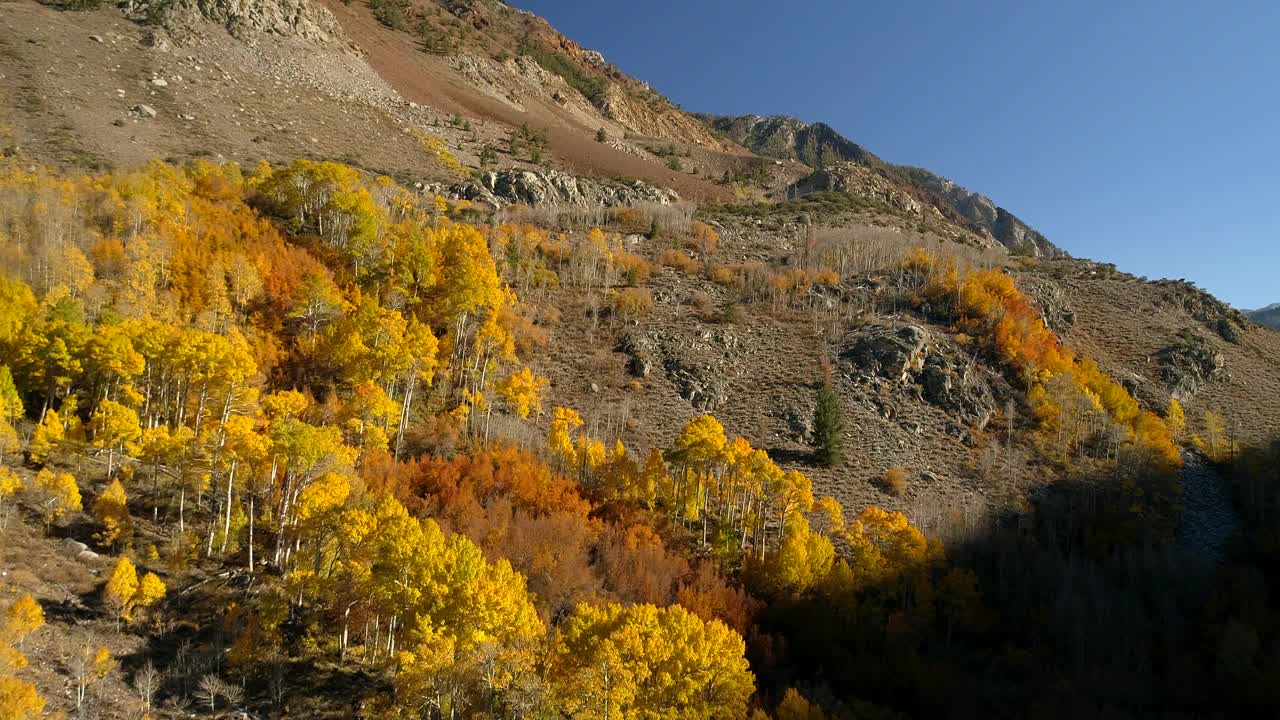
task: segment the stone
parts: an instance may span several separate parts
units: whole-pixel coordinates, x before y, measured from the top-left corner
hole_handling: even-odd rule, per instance
[[[160,52],[169,52],[172,48],[170,41],[163,31],[153,29],[148,31],[144,36],[142,42],[143,46]]]
[[[161,77],[153,77],[150,82],[154,86],[163,88],[168,86],[168,81]]]
[[[132,110],[139,115],[148,118],[155,118],[157,115],[157,111],[153,108],[145,104],[140,104],[133,106]]]
[[[76,557],[79,561],[87,564],[97,562],[100,557],[96,552],[89,550],[85,550],[79,553],[78,553]]]
[[[88,545],[70,538],[65,538],[62,542],[65,551],[71,555],[77,555],[82,552],[88,550]]]
[[[104,39],[100,36],[95,34],[89,36],[89,40],[99,43],[104,43]]]

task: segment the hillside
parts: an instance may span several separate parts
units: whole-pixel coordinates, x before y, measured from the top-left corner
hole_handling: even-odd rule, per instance
[[[1280,416],[1280,336],[1187,282],[1148,279],[1065,253],[993,202],[923,170],[893,166],[825,126],[786,118],[692,116],[536,17],[495,0],[183,0],[80,9],[20,0],[0,8],[0,561],[0,709],[41,704],[46,717],[569,718],[664,717],[768,720],[926,717],[1269,716],[1280,704],[1270,648],[1280,639],[1276,546]]]
[[[1252,320],[1261,324],[1280,329],[1280,304],[1274,304],[1257,310],[1249,311],[1246,313]]]
[[[813,169],[813,174],[797,181],[787,189],[790,197],[820,191],[866,192],[860,189],[868,184],[867,176],[851,172],[847,164],[864,168],[892,183],[917,200],[935,209],[952,221],[970,230],[993,238],[1014,252],[1036,256],[1054,257],[1062,251],[1017,217],[981,194],[966,189],[947,179],[923,169],[890,164],[840,134],[824,123],[806,123],[795,118],[780,116],[740,116],[736,117],[701,115],[702,120],[719,133],[763,156],[798,161]]]

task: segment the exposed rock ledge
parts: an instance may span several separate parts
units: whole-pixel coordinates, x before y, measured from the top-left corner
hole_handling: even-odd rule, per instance
[[[249,44],[255,44],[263,36],[291,37],[323,43],[345,39],[345,35],[328,9],[310,0],[126,0],[121,4],[125,14],[133,19],[150,21],[159,25],[180,39],[194,33],[203,22],[211,22],[225,27],[232,36]]]
[[[649,203],[668,206],[681,200],[675,191],[656,187],[639,180],[610,180],[579,177],[553,170],[539,171],[506,169],[483,173],[479,179],[448,187],[433,185],[424,186],[423,190],[475,201],[481,201],[497,207],[513,204],[522,204],[530,206],[613,207]]]

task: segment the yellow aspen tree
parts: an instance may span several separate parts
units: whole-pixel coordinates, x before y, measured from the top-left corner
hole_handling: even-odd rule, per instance
[[[7,522],[12,499],[22,487],[22,480],[9,468],[0,466],[0,530],[3,530]]]
[[[30,633],[44,625],[45,621],[42,608],[30,593],[21,597],[12,604],[6,612],[2,639],[7,642],[12,642],[20,645]]]
[[[37,463],[47,462],[50,456],[59,446],[64,438],[64,427],[58,412],[50,408],[40,423],[35,427],[28,448],[28,454],[32,462]]]
[[[132,532],[132,524],[127,505],[127,496],[123,486],[118,479],[112,481],[92,505],[92,514],[104,527],[95,537],[103,547],[114,548],[118,541],[129,538]]]
[[[1175,441],[1179,441],[1186,426],[1186,419],[1185,412],[1180,402],[1175,398],[1170,401],[1164,420],[1170,433]]]
[[[826,720],[826,716],[821,707],[811,702],[794,688],[788,688],[776,712],[777,720]]]
[[[651,448],[640,474],[636,497],[647,509],[651,509],[655,506],[659,492],[671,485],[671,479],[661,452],[658,448]]]
[[[557,406],[554,410],[548,440],[548,446],[552,456],[559,460],[562,468],[572,468],[577,466],[577,454],[570,434],[572,430],[583,425],[583,420],[577,412],[571,409]]]
[[[127,556],[121,556],[114,567],[110,576],[103,589],[103,600],[105,605],[111,609],[116,621],[116,628],[118,632],[122,620],[132,620],[132,602],[139,589],[139,582],[134,564]]]
[[[47,530],[51,525],[65,514],[82,510],[82,500],[76,480],[70,473],[57,473],[45,467],[35,475],[26,488],[26,492],[31,495],[35,503],[41,508]]]
[[[5,676],[0,676],[0,717],[15,720],[37,720],[42,717],[45,706],[45,702],[33,685],[15,677]]]
[[[89,426],[93,447],[108,451],[107,479],[113,478],[115,467],[114,461],[117,455],[133,457],[139,452],[136,442],[142,437],[138,414],[129,407],[110,400],[104,400],[98,406],[93,415]]]
[[[542,392],[547,383],[546,377],[535,376],[529,368],[525,367],[499,382],[497,386],[498,393],[508,404],[518,417],[525,419],[533,412],[541,412],[542,406]]]

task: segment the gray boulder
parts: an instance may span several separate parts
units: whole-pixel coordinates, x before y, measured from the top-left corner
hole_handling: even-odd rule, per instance
[[[931,403],[966,421],[969,425],[984,430],[995,412],[996,404],[991,388],[978,371],[967,364],[956,362],[941,354],[931,354],[925,358],[920,375],[924,398]]]
[[[1225,369],[1225,358],[1222,353],[1216,350],[1208,339],[1196,334],[1184,333],[1172,344],[1157,353],[1155,359],[1160,371],[1160,376],[1166,385],[1172,397],[1182,400],[1195,396],[1203,386],[1221,376]]]
[[[913,325],[906,325],[896,328],[885,326],[873,326],[863,329],[846,355],[846,359],[861,373],[898,383],[904,383],[908,381],[913,370],[920,364],[929,335],[923,328]]]

